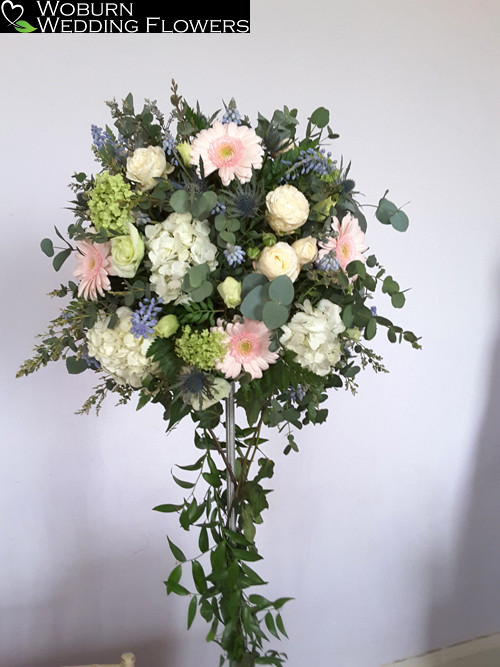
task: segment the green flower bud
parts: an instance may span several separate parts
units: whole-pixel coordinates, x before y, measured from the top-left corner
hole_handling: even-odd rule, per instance
[[[252,247],[247,249],[246,253],[250,260],[257,260],[261,252],[259,248]]]
[[[182,159],[186,166],[190,166],[191,149],[191,145],[187,142],[183,142],[175,146]]]
[[[262,236],[263,244],[266,246],[272,246],[277,243],[277,238],[274,234],[270,233],[264,233]]]
[[[361,330],[358,328],[353,328],[346,330],[346,335],[351,339],[358,342],[361,336]]]
[[[174,334],[178,330],[179,324],[177,317],[173,314],[169,314],[162,317],[157,323],[154,328],[156,335],[161,338],[167,338]]]

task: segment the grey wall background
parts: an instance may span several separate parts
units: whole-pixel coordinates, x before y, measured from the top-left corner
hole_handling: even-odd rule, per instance
[[[337,392],[329,399],[329,423],[300,433],[301,453],[282,458],[283,437],[272,432],[269,447],[278,461],[271,506],[257,540],[265,559],[260,571],[269,582],[268,596],[293,595],[284,617],[291,640],[282,643],[291,667],[370,667],[500,629],[499,566],[500,447],[499,228],[498,216],[500,4],[487,0],[361,0],[301,3],[252,1],[252,32],[248,35],[2,35],[0,40],[2,97],[1,156],[2,428],[0,578],[0,664],[9,667],[42,667],[116,661],[123,650],[134,651],[139,667],[183,667],[218,664],[218,651],[205,644],[203,622],[185,632],[186,600],[167,598],[161,583],[173,566],[165,538],[167,531],[188,547],[190,537],[150,508],[177,498],[169,470],[192,459],[192,430],[186,422],[167,440],[159,411],[106,404],[98,418],[74,415],[95,385],[93,376],[68,377],[63,365],[54,365],[28,379],[14,380],[18,366],[31,352],[37,334],[58,312],[58,303],[45,296],[60,280],[38,248],[40,239],[70,223],[68,184],[74,171],[96,170],[90,150],[90,124],[105,125],[110,119],[104,101],[133,92],[136,99],[153,98],[168,113],[170,80],[175,78],[186,98],[214,111],[234,95],[240,110],[255,119],[285,105],[298,108],[301,121],[320,104],[330,108],[340,139],[332,146],[337,155],[352,160],[352,173],[367,203],[375,203],[388,187],[397,203],[409,202],[410,229],[403,236],[373,221],[367,239],[381,261],[409,291],[407,308],[393,317],[424,337],[422,352],[375,339],[391,373],[378,377],[368,370],[361,379],[358,396]]]

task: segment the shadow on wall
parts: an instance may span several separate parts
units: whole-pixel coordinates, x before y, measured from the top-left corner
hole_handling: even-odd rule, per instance
[[[434,648],[472,639],[484,635],[500,632],[500,406],[500,332],[500,326],[497,326],[496,342],[491,352],[489,385],[484,389],[483,418],[471,461],[467,496],[462,503],[463,515],[455,552],[444,566],[448,572],[442,572],[444,580],[450,584],[445,598],[436,599],[429,620],[429,645]],[[439,581],[434,589],[439,590]]]
[[[148,594],[151,576],[159,567],[156,559],[142,556],[139,563],[132,555],[122,560],[84,561],[71,578],[61,579],[60,586],[53,596],[36,604],[13,606],[5,610],[2,631],[5,637],[14,637],[13,648],[3,647],[0,659],[0,665],[7,667],[56,667],[98,664],[118,664],[124,652],[135,654],[137,667],[174,667],[181,664],[186,651],[185,636],[179,632],[179,623],[162,603],[164,592],[156,597]],[[197,636],[195,631],[194,642],[203,646],[202,638]]]

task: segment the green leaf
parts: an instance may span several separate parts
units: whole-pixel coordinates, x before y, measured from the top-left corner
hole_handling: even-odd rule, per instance
[[[330,114],[328,110],[323,107],[319,107],[311,114],[310,121],[319,128],[322,128],[327,126],[329,122]]]
[[[269,285],[269,298],[275,302],[280,304],[289,305],[292,303],[294,296],[294,289],[292,280],[285,274],[274,279]]]
[[[262,311],[262,320],[271,331],[279,328],[287,322],[289,315],[289,309],[287,306],[269,301],[264,304]]]
[[[53,243],[49,238],[45,238],[41,241],[40,245],[42,252],[48,257],[52,257],[54,254],[54,250]]]
[[[153,511],[156,511],[165,513],[178,512],[182,507],[182,505],[168,504],[163,504],[157,506],[153,508]]]
[[[189,194],[184,190],[177,190],[170,196],[170,204],[176,213],[186,213],[190,211],[190,205]]]
[[[209,546],[208,533],[207,529],[204,525],[200,530],[199,538],[198,541],[198,545],[201,552],[204,553],[209,550]]]
[[[369,320],[365,328],[364,335],[366,340],[370,340],[374,338],[376,334],[377,326],[377,322],[374,316],[373,318]]]
[[[167,537],[170,549],[175,559],[181,562],[181,563],[186,561],[186,558],[184,554],[180,548],[178,547]]]
[[[366,274],[366,268],[364,263],[359,260],[354,260],[347,265],[346,270],[347,274],[351,277],[355,275],[358,275],[363,278]]]
[[[391,217],[399,210],[394,203],[390,201],[384,196],[379,201],[377,209],[375,214],[377,218],[381,223],[386,224],[391,224]]]
[[[190,489],[194,487],[195,485],[194,483],[179,479],[172,474],[172,477],[177,485],[185,489]]]
[[[212,295],[213,291],[213,286],[211,282],[205,281],[198,287],[197,287],[190,292],[191,297],[195,302],[199,303],[203,301]]]
[[[240,310],[242,314],[250,319],[262,321],[262,311],[264,303],[267,301],[268,291],[267,285],[257,285],[244,298],[240,306]]]
[[[398,292],[391,295],[391,302],[394,308],[401,308],[404,306],[406,299],[404,293],[400,292]]]
[[[403,211],[399,209],[394,214],[390,216],[390,222],[394,228],[398,231],[403,232],[407,230],[409,225],[409,220],[407,215]]]
[[[187,629],[190,629],[195,618],[197,610],[197,597],[193,596],[190,601],[188,609],[187,624]]]
[[[267,612],[265,616],[265,623],[267,628],[272,635],[279,639],[280,639],[280,637],[275,625],[274,619],[271,613],[272,612]]]
[[[258,273],[252,273],[245,276],[242,283],[242,298],[244,299],[255,287],[264,285],[268,283],[267,277],[262,274]]]
[[[284,626],[283,620],[280,614],[278,613],[277,612],[275,620],[277,629],[286,637],[288,638],[288,636]]]
[[[27,22],[23,20],[20,20],[16,22],[15,26],[14,26],[17,31],[21,33],[28,33],[36,30],[38,29],[32,26]]]
[[[53,268],[58,272],[66,260],[70,255],[72,251],[70,248],[69,248],[60,252],[54,257],[53,262]]]
[[[192,575],[195,586],[197,590],[200,594],[204,594],[207,588],[207,584],[205,574],[202,565],[196,560],[192,560]]]
[[[74,357],[76,356],[71,356],[66,358],[66,365],[68,373],[73,374],[78,374],[83,372],[89,368],[87,363],[85,359]]]

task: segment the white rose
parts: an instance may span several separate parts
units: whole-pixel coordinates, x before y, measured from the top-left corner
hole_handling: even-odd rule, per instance
[[[284,242],[279,242],[271,246],[265,247],[262,251],[256,263],[256,268],[257,272],[262,273],[270,280],[282,275],[288,275],[293,282],[298,277],[300,270],[299,261],[297,255],[291,246]]]
[[[149,146],[135,149],[133,155],[127,159],[127,170],[126,175],[129,180],[139,183],[143,191],[151,190],[156,184],[156,178],[160,178],[167,169],[167,164],[164,150],[158,146]]]
[[[111,242],[111,250],[112,266],[116,276],[126,278],[130,278],[134,277],[143,258],[145,250],[145,245],[138,231],[133,224],[128,223],[129,234],[127,235],[112,237]]]
[[[304,194],[292,185],[286,184],[277,187],[266,195],[267,217],[268,223],[275,232],[282,234],[287,234],[302,226],[307,221],[309,214],[309,204]]]
[[[316,258],[318,254],[317,242],[315,238],[310,236],[296,240],[291,246],[297,255],[300,266],[313,262]]]

